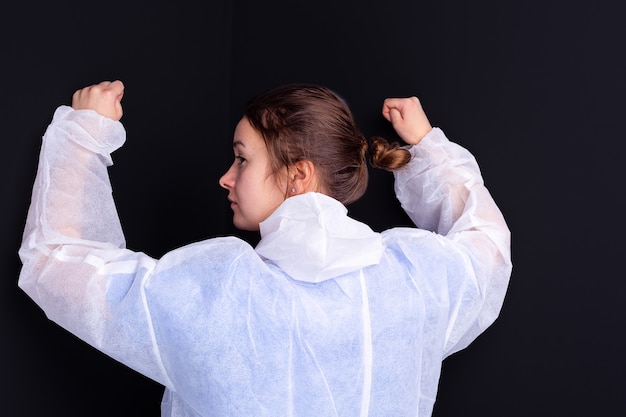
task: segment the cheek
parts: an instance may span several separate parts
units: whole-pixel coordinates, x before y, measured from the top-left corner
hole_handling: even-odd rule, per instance
[[[255,183],[255,185],[248,189],[250,195],[254,195],[255,203],[252,204],[256,206],[257,213],[264,215],[270,215],[284,200],[284,190],[281,189],[274,179],[270,177]]]
[[[236,183],[237,193],[240,198],[250,197],[250,195],[255,193],[255,192],[261,185],[257,183],[255,186],[254,176],[248,175],[240,175],[237,179]]]
[[[278,201],[282,202],[285,197],[285,189],[286,185],[281,183],[274,177],[268,177],[264,184],[265,194],[266,192],[266,197],[270,200],[274,202]]]

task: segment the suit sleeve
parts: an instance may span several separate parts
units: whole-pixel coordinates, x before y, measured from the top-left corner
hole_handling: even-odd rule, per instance
[[[433,232],[433,239],[438,239],[450,255],[444,262],[449,262],[449,272],[447,282],[432,283],[442,297],[447,298],[449,307],[447,332],[444,353],[448,355],[464,348],[482,332],[495,321],[502,307],[512,269],[510,247],[510,232],[502,214],[486,187],[475,159],[468,150],[448,140],[440,128],[434,128],[419,144],[410,148],[413,158],[407,167],[395,172],[395,190],[404,210],[419,228]]]
[[[145,298],[145,287],[157,263],[146,254],[126,250],[124,237],[113,198],[107,167],[112,165],[111,154],[125,142],[125,131],[121,123],[101,116],[91,110],[75,110],[65,105],[57,109],[43,137],[35,181],[19,254],[22,264],[18,284],[43,310],[50,319],[101,351],[141,373],[165,385],[169,383],[160,358],[150,317],[150,310]]]

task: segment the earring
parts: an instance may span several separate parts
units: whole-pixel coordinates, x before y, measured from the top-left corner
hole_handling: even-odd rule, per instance
[[[291,189],[291,193],[294,194],[296,191],[296,189],[292,187]]]

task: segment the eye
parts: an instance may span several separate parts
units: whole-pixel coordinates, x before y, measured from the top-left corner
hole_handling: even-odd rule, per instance
[[[240,165],[244,163],[246,160],[243,156],[239,155],[236,155],[235,158],[236,162]]]

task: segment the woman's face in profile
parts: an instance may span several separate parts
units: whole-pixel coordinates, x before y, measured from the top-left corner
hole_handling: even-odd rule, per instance
[[[243,230],[258,231],[260,222],[264,221],[285,199],[285,184],[279,184],[275,176],[272,172],[269,156],[265,142],[259,132],[252,127],[248,120],[244,116],[236,126],[233,139],[233,148],[235,159],[228,171],[220,178],[219,184],[229,191],[228,196],[233,212],[233,223],[239,229]]]

